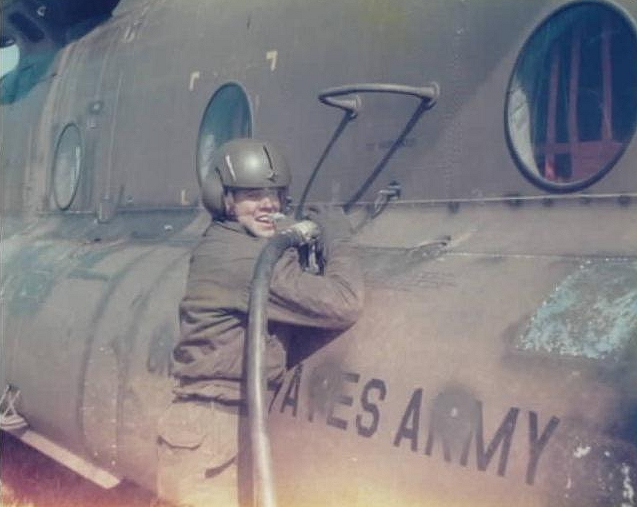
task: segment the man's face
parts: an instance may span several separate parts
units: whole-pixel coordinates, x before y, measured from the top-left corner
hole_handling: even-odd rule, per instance
[[[274,221],[270,218],[270,214],[279,212],[281,208],[281,204],[279,196],[279,189],[275,188],[257,188],[255,189],[242,189],[234,190],[226,199],[226,205],[228,214],[240,223],[253,234],[258,237],[272,237],[276,232],[276,226]]]

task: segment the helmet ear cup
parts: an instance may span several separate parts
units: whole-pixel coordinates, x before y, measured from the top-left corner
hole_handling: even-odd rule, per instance
[[[218,167],[214,167],[209,171],[201,185],[202,197],[202,203],[212,216],[214,219],[224,218],[225,214],[224,189]]]

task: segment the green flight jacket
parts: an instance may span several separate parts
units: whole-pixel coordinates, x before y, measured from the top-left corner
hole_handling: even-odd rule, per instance
[[[194,396],[224,402],[239,402],[243,397],[241,385],[244,374],[244,347],[247,330],[248,305],[251,281],[256,261],[267,239],[253,236],[237,222],[215,222],[206,231],[201,242],[192,254],[185,296],[180,305],[180,339],[173,353],[173,374],[178,381],[174,390],[178,397]],[[350,245],[346,242],[338,242],[330,247],[330,256],[322,276],[301,269],[297,249],[287,249],[274,267],[267,311],[269,321],[266,342],[266,372],[269,383],[280,381],[286,367],[286,350],[292,334],[299,338],[299,326],[332,330],[343,330],[351,326],[359,317],[363,304],[363,279],[360,267]]]

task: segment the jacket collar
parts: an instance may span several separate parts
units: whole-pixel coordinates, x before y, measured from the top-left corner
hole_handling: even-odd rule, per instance
[[[249,236],[249,237],[259,241],[265,239],[256,236],[244,226],[238,222],[233,220],[213,220],[211,224],[204,234],[207,235],[214,228],[222,228],[234,232]]]

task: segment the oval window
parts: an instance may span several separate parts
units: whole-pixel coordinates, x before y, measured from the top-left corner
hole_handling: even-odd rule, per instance
[[[606,4],[585,2],[562,8],[539,26],[526,43],[518,58],[509,84],[505,113],[508,142],[515,159],[525,177],[539,187],[552,192],[570,192],[585,188],[604,176],[620,157],[634,133],[637,117],[637,40],[634,29],[622,13]]]
[[[200,184],[205,178],[209,169],[209,163],[212,152],[223,143],[233,138],[252,137],[252,118],[248,98],[242,87],[235,83],[229,83],[218,89],[211,99],[205,111],[199,130],[197,153],[197,174]]]
[[[82,164],[82,150],[81,137],[79,129],[75,124],[68,124],[63,130],[58,139],[54,158],[53,173],[53,193],[55,202],[59,209],[64,210],[69,208],[76,194],[80,177]]]
[[[3,38],[0,42],[0,78],[4,76],[15,69],[18,65],[20,57],[19,45],[15,44],[15,40],[9,37]]]

